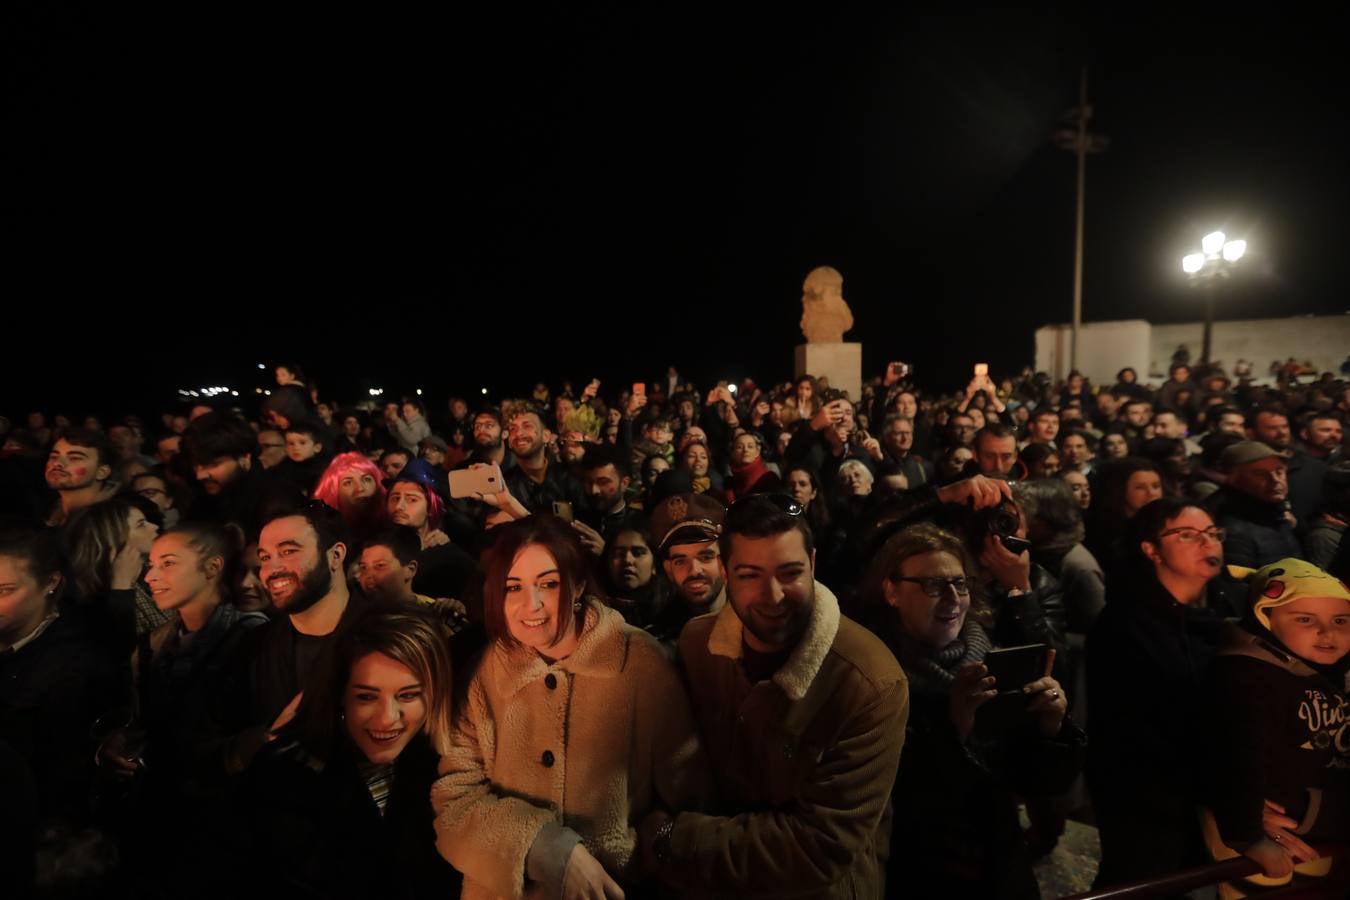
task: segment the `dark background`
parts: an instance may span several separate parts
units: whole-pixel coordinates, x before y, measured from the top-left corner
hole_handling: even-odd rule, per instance
[[[1004,371],[1032,360],[1034,327],[1071,318],[1074,160],[1048,139],[1077,96],[1079,66],[1088,64],[1096,130],[1111,137],[1110,151],[1089,161],[1085,319],[1198,320],[1200,307],[1178,264],[1215,226],[1249,240],[1250,254],[1223,301],[1220,318],[1345,312],[1347,204],[1344,21],[1265,7],[1259,14],[1139,15],[988,11],[952,16],[700,8],[473,12],[418,19],[379,9],[299,13],[261,7],[184,5],[129,14],[115,4],[24,0],[6,5],[0,32],[7,69],[3,112],[5,383],[0,412],[17,417],[35,404],[72,412],[159,408],[180,389],[222,383],[248,394],[265,380],[256,363],[295,357],[339,401],[379,384],[390,394],[422,386],[437,409],[446,391],[521,391],[535,381],[657,379],[671,363],[693,378],[790,378],[804,274],[818,264],[840,268],[869,372],[895,357],[912,362],[922,385],[954,388],[979,358]]]

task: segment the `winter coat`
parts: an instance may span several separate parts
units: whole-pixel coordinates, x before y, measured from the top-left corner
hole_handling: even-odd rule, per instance
[[[782,666],[768,679],[751,684],[743,664],[743,627],[731,604],[690,621],[680,637],[679,652],[710,759],[714,759],[721,816],[682,812],[674,823],[667,874],[697,897],[881,898],[885,894],[884,864],[889,832],[889,795],[896,776],[910,706],[906,677],[885,645],[863,627],[841,615],[835,595],[817,581],[815,600],[805,632]]]
[[[589,598],[582,638],[572,654],[551,664],[531,648],[493,642],[468,685],[467,701],[456,720],[450,752],[442,758],[432,795],[439,851],[464,875],[463,898],[551,897],[557,890],[571,850],[580,840],[620,884],[635,884],[640,863],[636,828],[652,808],[699,809],[707,802],[709,778],[686,695],[673,668],[650,636],[623,623],[622,615]]]

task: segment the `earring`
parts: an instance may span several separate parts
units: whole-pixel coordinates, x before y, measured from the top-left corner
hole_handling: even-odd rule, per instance
[[[573,612],[580,612],[583,607],[582,601],[579,599],[573,602]]]

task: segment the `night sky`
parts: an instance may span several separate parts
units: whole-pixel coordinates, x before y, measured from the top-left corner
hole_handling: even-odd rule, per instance
[[[921,383],[950,389],[979,357],[1001,371],[1031,360],[1035,326],[1071,317],[1074,163],[1049,137],[1077,96],[1079,66],[1088,64],[1096,130],[1111,137],[1110,151],[1089,161],[1085,319],[1188,320],[1200,312],[1178,262],[1217,226],[1251,247],[1219,317],[1344,312],[1347,122],[1342,22],[1247,15],[1231,22],[990,11],[958,17],[720,8],[532,12],[523,7],[413,19],[375,8],[313,20],[271,7],[168,8],[127,21],[114,4],[26,1],[5,5],[0,31],[7,68],[3,114],[5,305],[33,311],[6,341],[3,414],[40,402],[68,410],[151,411],[184,386],[263,384],[256,362],[295,357],[341,400],[374,383],[394,392],[422,386],[434,402],[448,390],[519,391],[535,380],[658,378],[671,362],[694,378],[790,378],[802,277],[817,264],[840,268],[869,371],[894,358],[913,362]]]

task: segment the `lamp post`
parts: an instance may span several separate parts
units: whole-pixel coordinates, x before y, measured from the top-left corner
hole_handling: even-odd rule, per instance
[[[1089,122],[1093,115],[1093,106],[1088,102],[1087,67],[1081,70],[1080,89],[1080,104],[1066,112],[1064,119],[1066,126],[1055,131],[1054,140],[1059,148],[1073,152],[1077,158],[1077,175],[1073,312],[1070,352],[1070,370],[1077,369],[1079,340],[1082,318],[1083,246],[1085,208],[1086,155],[1104,152],[1109,144],[1109,138],[1089,132]]]
[[[1229,241],[1223,231],[1215,231],[1202,238],[1201,252],[1186,255],[1182,261],[1182,269],[1190,278],[1192,286],[1202,286],[1205,290],[1205,313],[1202,355],[1202,363],[1208,365],[1211,361],[1212,333],[1214,296],[1221,281],[1229,278],[1235,263],[1245,255],[1248,243],[1244,240]]]

